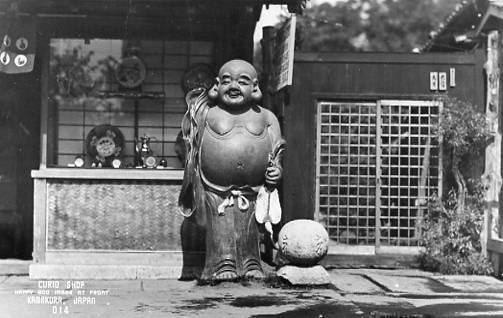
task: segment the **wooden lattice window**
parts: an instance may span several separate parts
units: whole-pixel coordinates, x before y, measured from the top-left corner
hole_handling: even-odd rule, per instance
[[[318,102],[317,173],[316,218],[325,225],[332,239],[342,244],[369,245],[417,246],[420,232],[420,225],[427,198],[439,190],[441,174],[439,145],[432,132],[433,125],[438,119],[440,103],[429,101],[399,101],[384,100],[376,102]]]
[[[135,137],[146,135],[153,137],[150,144],[156,158],[166,158],[169,167],[178,168],[182,166],[175,152],[175,143],[186,108],[184,100],[184,93],[181,85],[184,72],[192,65],[202,63],[214,65],[214,43],[209,41],[177,41],[143,40],[132,43],[117,39],[51,39],[48,94],[49,100],[49,126],[52,134],[49,139],[48,164],[54,166],[65,166],[74,162],[76,156],[85,155],[85,138],[96,125],[108,124],[117,127],[124,134],[125,146],[122,153],[123,166],[132,166],[134,162]],[[128,47],[136,47],[146,67],[146,75],[137,98],[123,97],[124,90],[119,86],[114,73],[114,68],[123,57]]]

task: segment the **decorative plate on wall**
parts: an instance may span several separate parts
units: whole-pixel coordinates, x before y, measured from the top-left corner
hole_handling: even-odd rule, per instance
[[[124,137],[121,131],[117,127],[110,125],[100,125],[93,128],[86,137],[86,151],[93,161],[99,161],[103,163],[107,163],[120,156],[122,149],[124,149]]]
[[[182,87],[186,95],[190,91],[197,88],[204,88],[207,90],[212,86],[215,81],[215,75],[210,65],[205,63],[199,63],[189,66],[185,72],[182,79]]]
[[[118,83],[122,86],[126,88],[135,88],[142,84],[145,79],[146,75],[146,66],[140,58],[136,56],[130,56],[122,59],[122,60],[118,65],[115,71],[115,77]]]

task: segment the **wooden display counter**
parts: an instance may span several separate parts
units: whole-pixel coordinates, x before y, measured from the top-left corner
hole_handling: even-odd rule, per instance
[[[31,171],[34,182],[34,264],[30,268],[30,277],[36,279],[97,278],[108,279],[129,278],[178,278],[182,276],[193,275],[203,264],[204,247],[202,230],[183,218],[177,203],[178,196],[183,176],[183,170],[129,169],[110,169],[49,168]]]

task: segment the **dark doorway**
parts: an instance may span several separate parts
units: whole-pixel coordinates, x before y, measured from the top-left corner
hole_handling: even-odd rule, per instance
[[[32,169],[38,168],[39,156],[40,128],[40,92],[39,79],[34,77],[33,73],[19,75],[7,74],[0,74],[0,136],[0,195],[0,258],[31,259],[33,232],[33,183],[30,173]]]

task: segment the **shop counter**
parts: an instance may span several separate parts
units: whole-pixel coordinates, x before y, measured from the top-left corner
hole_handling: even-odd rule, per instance
[[[91,169],[69,168],[48,168],[31,171],[34,182],[34,264],[30,269],[30,276],[35,279],[74,278],[90,279],[95,278],[179,278],[184,275],[196,275],[203,262],[204,254],[204,243],[202,230],[184,218],[177,202],[183,176],[183,169],[117,169],[99,168]]]

